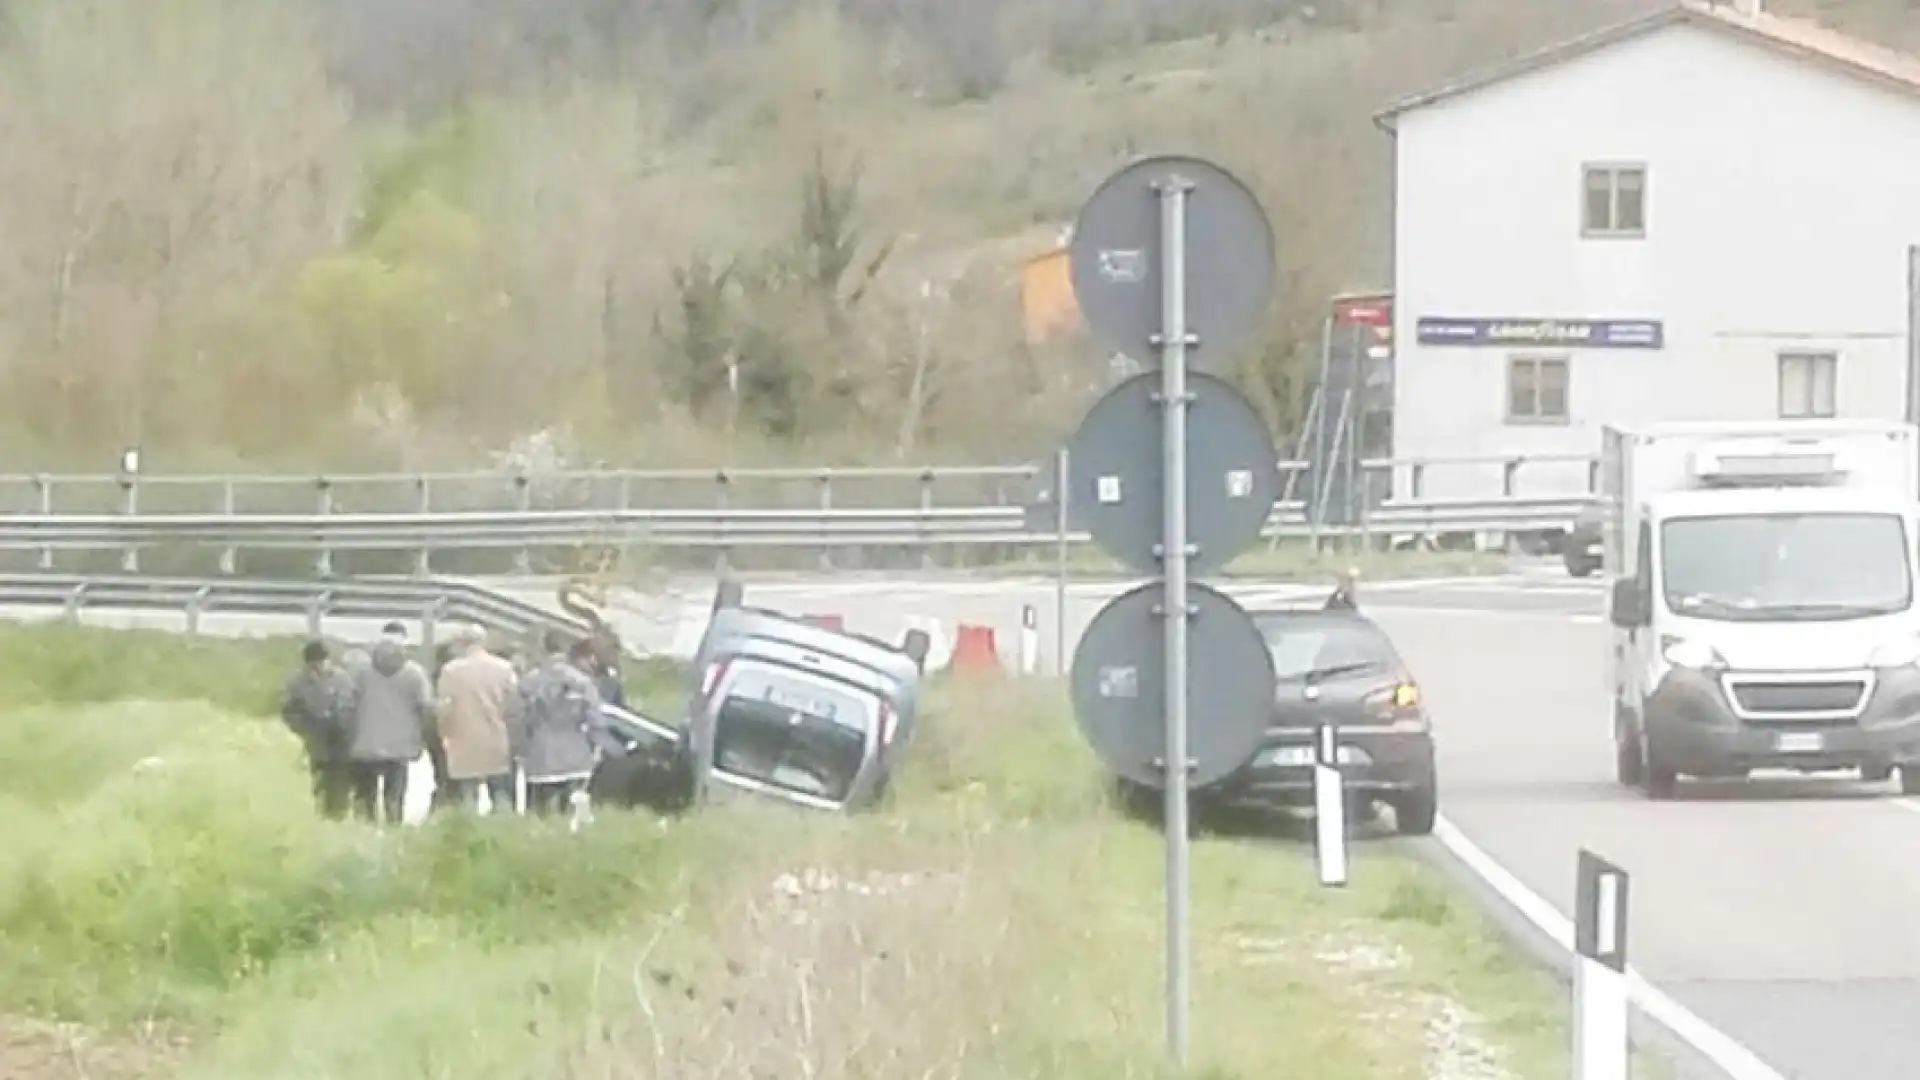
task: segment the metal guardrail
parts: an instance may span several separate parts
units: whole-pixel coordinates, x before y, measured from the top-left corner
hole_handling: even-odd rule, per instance
[[[750,507],[763,509],[916,508],[1021,505],[1052,477],[1051,463],[1044,466],[717,469],[713,470],[578,470],[389,474],[0,474],[0,512],[53,516],[152,511],[186,514],[319,513],[427,513],[435,511],[629,510],[651,508],[723,510]],[[1370,460],[1360,464],[1368,490],[1405,502],[1421,502],[1443,489],[1493,497],[1578,495],[1595,491],[1596,459],[1579,455]],[[1311,466],[1301,460],[1280,461],[1284,490],[1294,491]],[[1550,487],[1537,480],[1544,472],[1555,477]]]
[[[64,564],[57,555],[118,552],[121,572],[138,572],[143,551],[218,551],[220,574],[238,574],[241,551],[267,556],[270,568],[250,559],[249,571],[280,577],[300,571],[272,553],[311,552],[318,576],[334,576],[336,555],[358,556],[354,571],[432,576],[435,555],[464,552],[462,574],[500,573],[486,553],[512,554],[512,573],[531,573],[534,553],[606,549],[705,552],[726,566],[729,552],[779,560],[781,551],[848,552],[916,552],[928,564],[935,552],[986,551],[988,559],[1062,539],[1027,517],[1047,480],[1024,466],[968,469],[741,470],[733,472],[656,471],[331,477],[112,476],[0,477],[0,552],[37,553],[37,560],[11,569],[105,570],[89,559]],[[1426,470],[1470,466],[1501,493],[1478,497],[1394,497],[1375,502],[1354,522],[1334,527],[1311,521],[1299,499],[1276,503],[1265,538],[1352,536],[1426,537],[1451,533],[1521,533],[1565,529],[1592,499],[1589,493],[1530,495],[1516,491],[1523,468],[1557,466],[1563,488],[1591,475],[1589,458],[1541,458],[1367,463],[1419,489]],[[208,560],[168,557],[172,573],[195,574],[214,569]],[[22,483],[33,495],[18,499]]]
[[[586,636],[592,629],[584,622],[468,582],[440,579],[319,581],[34,574],[0,576],[0,607],[27,607],[60,611],[66,617],[76,617],[85,608],[182,614],[184,633],[198,634],[202,617],[210,613],[272,615],[304,618],[307,636],[321,636],[327,618],[418,621],[426,649],[436,645],[438,626],[452,621],[478,623],[505,640],[521,643],[538,653],[540,635],[552,628]],[[642,713],[609,705],[605,711],[616,732],[635,745],[672,746],[680,737],[672,725]],[[635,659],[648,656],[628,639],[622,644]]]
[[[591,628],[581,621],[467,582],[442,579],[319,581],[34,574],[0,576],[0,607],[26,607],[56,610],[73,617],[85,608],[179,612],[189,633],[198,632],[201,618],[209,613],[283,615],[304,618],[309,635],[319,635],[328,618],[419,621],[430,647],[438,625],[452,621],[475,622],[514,641],[527,641],[551,627],[585,636]]]

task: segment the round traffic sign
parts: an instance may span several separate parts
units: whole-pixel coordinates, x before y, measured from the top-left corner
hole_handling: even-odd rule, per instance
[[[1154,343],[1163,328],[1161,190],[1169,185],[1185,186],[1185,310],[1187,329],[1198,340],[1189,358],[1199,364],[1224,359],[1262,325],[1274,289],[1275,245],[1270,222],[1255,196],[1238,179],[1217,164],[1198,158],[1168,155],[1137,161],[1107,178],[1080,209],[1069,248],[1070,277],[1081,316],[1092,333],[1110,347],[1138,360],[1157,362],[1159,352]]]
[[[1090,624],[1075,651],[1071,671],[1071,693],[1078,724],[1095,751],[1116,775],[1143,785],[1163,788],[1166,709],[1165,583],[1153,582],[1137,587],[1106,604]],[[1275,684],[1273,659],[1253,618],[1228,596],[1204,585],[1189,582],[1188,687],[1188,743],[1193,787],[1216,783],[1244,767],[1257,752],[1273,715]]]
[[[1104,550],[1138,573],[1158,573],[1164,530],[1164,470],[1159,372],[1146,372],[1119,384],[1098,400],[1083,419],[1069,446],[1068,504],[1072,525],[1085,529]],[[1267,426],[1253,404],[1228,382],[1202,372],[1190,372],[1186,460],[1189,573],[1199,577],[1221,568],[1259,536],[1273,510],[1281,486],[1276,454]]]

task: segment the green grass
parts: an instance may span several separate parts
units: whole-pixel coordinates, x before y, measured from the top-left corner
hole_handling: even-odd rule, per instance
[[[294,744],[259,708],[237,708],[277,682],[269,647],[173,644],[113,632],[63,629],[0,634],[0,668],[13,676],[0,720],[0,808],[14,828],[0,855],[0,1072],[19,1080],[80,1075],[9,1066],[7,1034],[53,1017],[85,1024],[96,1046],[127,1046],[160,1029],[185,1042],[88,1073],[137,1080],[359,1080],[806,1076],[826,1078],[1160,1078],[1161,844],[1157,832],[1119,818],[1052,685],[934,687],[918,745],[885,813],[853,818],[801,814],[757,803],[717,807],[678,821],[609,812],[587,833],[520,819],[450,820],[388,834],[313,818]],[[1193,848],[1196,1074],[1219,1080],[1414,1080],[1426,1077],[1427,1029],[1444,1005],[1469,1011],[1468,1030],[1522,1080],[1564,1076],[1564,992],[1522,959],[1428,867],[1387,842],[1360,847],[1349,890],[1321,891],[1302,846],[1203,836]],[[151,649],[150,681],[84,673],[75,656],[119,656]],[[63,675],[58,694],[39,689],[14,650]]]

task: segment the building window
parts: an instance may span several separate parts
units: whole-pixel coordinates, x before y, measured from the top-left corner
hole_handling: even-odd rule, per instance
[[[1566,423],[1569,418],[1569,360],[1564,357],[1521,356],[1509,359],[1507,386],[1507,415],[1510,423]]]
[[[1583,170],[1582,233],[1592,237],[1644,237],[1646,230],[1646,168],[1641,165],[1588,165]]]
[[[1833,418],[1836,414],[1837,354],[1830,352],[1782,352],[1778,357],[1779,417],[1788,419]]]

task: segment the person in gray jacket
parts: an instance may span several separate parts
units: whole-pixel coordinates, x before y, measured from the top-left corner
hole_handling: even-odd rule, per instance
[[[435,717],[435,697],[429,677],[418,664],[407,658],[403,645],[385,636],[370,650],[370,663],[352,668],[346,754],[351,767],[353,807],[359,817],[397,824],[402,819],[409,765],[423,754]]]
[[[526,783],[528,813],[547,815],[566,810],[576,792],[584,792],[598,761],[599,747],[607,736],[600,698],[592,677],[569,660],[567,636],[552,630],[545,638],[546,660],[521,678],[517,690],[519,705],[510,714],[510,745]]]

